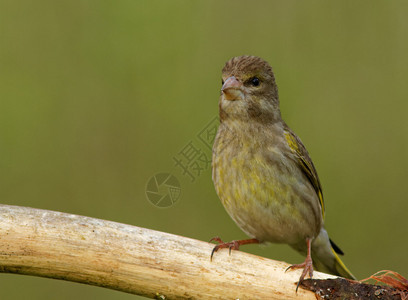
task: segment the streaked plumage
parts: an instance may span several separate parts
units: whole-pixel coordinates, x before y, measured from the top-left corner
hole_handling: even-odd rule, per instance
[[[338,257],[334,249],[341,254],[341,250],[330,241],[323,225],[324,213],[324,203],[321,185],[315,168],[306,149],[300,140],[281,118],[277,86],[272,69],[266,61],[254,56],[242,56],[233,58],[227,62],[222,72],[223,86],[219,102],[220,124],[213,148],[213,179],[217,193],[228,213],[241,229],[253,239],[240,243],[222,243],[214,248],[214,251],[228,247],[238,249],[239,245],[258,241],[263,242],[286,243],[303,254],[307,253],[307,241],[311,241],[311,255],[316,269],[349,278],[354,278]],[[305,271],[300,280],[308,273],[312,274],[311,261],[306,260]],[[294,267],[303,267],[303,265],[294,265]]]

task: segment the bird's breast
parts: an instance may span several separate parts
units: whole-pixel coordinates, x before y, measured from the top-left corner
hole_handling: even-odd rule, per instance
[[[256,134],[252,133],[248,134],[245,130],[237,132],[230,128],[226,129],[220,128],[213,149],[213,179],[217,193],[227,211],[235,221],[248,235],[263,240],[274,242],[295,243],[301,238],[315,235],[320,229],[320,221],[310,217],[310,210],[317,210],[313,206],[318,204],[315,193],[285,149],[285,139],[272,129],[266,133],[261,131]]]

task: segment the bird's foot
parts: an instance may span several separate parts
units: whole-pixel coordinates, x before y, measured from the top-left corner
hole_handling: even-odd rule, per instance
[[[296,293],[300,284],[304,279],[307,274],[309,273],[309,277],[312,278],[313,276],[313,264],[311,256],[311,242],[308,238],[307,242],[308,248],[308,253],[304,262],[300,264],[294,264],[288,267],[285,271],[286,272],[287,270],[303,268],[303,271],[299,279],[299,281],[297,284],[296,291]]]
[[[214,237],[208,242],[210,242],[214,241],[218,243],[213,249],[211,255],[210,260],[212,260],[212,258],[215,252],[216,252],[220,249],[224,248],[228,248],[229,250],[229,254],[231,254],[231,250],[239,250],[239,247],[242,245],[254,243],[259,243],[259,240],[255,239],[237,240],[236,240],[229,242],[224,242],[218,237]]]
[[[312,250],[312,240],[310,239],[306,239],[307,249],[307,253],[306,258],[304,262],[300,264],[294,265],[289,266],[285,271],[293,269],[299,269],[303,268],[302,276],[301,274],[299,280],[299,281],[296,287],[296,293],[298,289],[300,284],[305,278],[305,277],[308,272],[311,279],[313,276],[313,271]]]

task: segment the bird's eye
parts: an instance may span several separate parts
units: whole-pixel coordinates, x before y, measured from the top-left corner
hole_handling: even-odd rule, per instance
[[[250,83],[254,86],[259,86],[260,82],[260,81],[258,77],[254,77],[250,79]]]
[[[222,85],[224,85],[224,80],[222,78]]]

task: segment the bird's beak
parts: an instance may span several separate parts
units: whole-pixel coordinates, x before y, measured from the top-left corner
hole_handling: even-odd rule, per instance
[[[228,78],[227,78],[224,83],[222,87],[221,91],[224,97],[224,99],[231,101],[240,100],[244,99],[244,95],[242,89],[243,86],[242,83],[238,81],[235,77],[236,76],[232,76]]]

